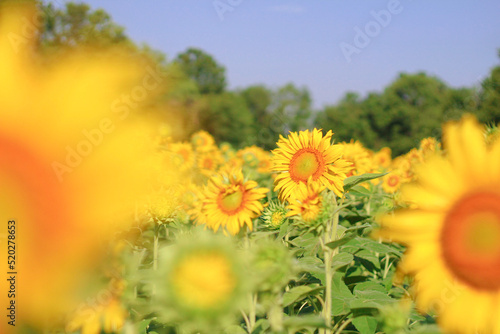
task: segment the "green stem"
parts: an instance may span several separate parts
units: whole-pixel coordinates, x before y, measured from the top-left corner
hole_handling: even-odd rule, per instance
[[[256,322],[256,301],[257,297],[255,294],[251,293],[249,295],[250,308],[248,317],[249,319],[249,325],[248,332],[251,333],[252,333]]]
[[[257,295],[253,293],[249,293],[248,295],[249,307],[250,307],[248,317],[244,320],[248,320],[247,325],[247,329],[249,334],[252,333],[254,327],[256,322],[256,311]],[[244,235],[244,247],[248,252],[250,248],[250,232],[246,227]]]
[[[339,334],[342,333],[343,330],[351,323],[352,319],[352,318],[345,320],[340,327],[336,330],[335,334]]]
[[[160,228],[159,227],[155,225],[154,234],[153,254],[153,270],[155,270],[155,272],[158,268],[158,252],[159,244],[158,246],[159,236],[159,232]]]
[[[327,244],[336,239],[337,229],[338,224],[339,220],[339,210],[337,210],[337,201],[335,196],[334,201],[334,214],[332,219],[327,222],[324,235],[323,248],[324,254],[325,276],[325,292],[323,314],[325,321],[329,328],[325,328],[323,332],[325,334],[331,333],[330,327],[332,326],[332,281],[333,277],[332,264],[332,260],[337,251],[326,246]]]

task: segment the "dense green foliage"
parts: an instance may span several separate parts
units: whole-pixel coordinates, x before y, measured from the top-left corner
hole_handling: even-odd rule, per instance
[[[381,92],[373,92],[364,97],[349,91],[337,104],[325,106],[319,110],[313,110],[311,97],[307,88],[297,86],[291,83],[272,89],[259,84],[233,91],[227,91],[226,69],[211,56],[198,48],[190,48],[169,61],[159,52],[145,46],[137,47],[126,35],[124,29],[113,22],[108,14],[102,10],[91,10],[87,4],[66,3],[64,9],[56,8],[52,4],[41,5],[45,14],[45,22],[40,44],[49,49],[82,45],[96,45],[101,47],[112,44],[120,44],[146,55],[172,72],[173,88],[162,98],[171,108],[164,115],[166,120],[174,120],[176,129],[181,128],[185,131],[173,131],[174,139],[181,140],[200,129],[208,130],[219,142],[228,142],[238,147],[255,144],[266,149],[272,149],[280,135],[314,126],[334,130],[339,140],[357,139],[369,148],[376,149],[386,146],[390,147],[396,155],[407,151],[416,145],[420,139],[431,136],[440,139],[442,122],[459,118],[465,112],[474,113],[482,123],[498,123],[500,119],[500,66],[495,67],[479,87],[453,88],[448,86],[438,78],[422,73],[411,74],[402,73]]]

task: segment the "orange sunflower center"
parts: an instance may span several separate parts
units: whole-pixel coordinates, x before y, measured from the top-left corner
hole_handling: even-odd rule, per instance
[[[202,163],[203,168],[208,169],[212,169],[212,168],[214,164],[213,160],[210,158],[208,157],[204,159]]]
[[[303,148],[296,152],[292,158],[290,164],[289,170],[291,178],[296,182],[302,181],[306,182],[311,175],[315,181],[324,171],[325,163],[321,153],[318,150],[310,148]]]
[[[395,175],[392,175],[388,178],[387,183],[390,187],[394,187],[398,185],[399,181],[399,177]]]
[[[189,157],[189,152],[185,149],[180,149],[177,153],[182,157],[184,161],[188,161]]]
[[[481,192],[463,198],[455,204],[446,217],[443,228],[441,238],[444,258],[450,270],[464,282],[475,288],[483,290],[500,290],[500,195],[495,193]]]
[[[242,208],[244,200],[245,194],[244,189],[239,188],[235,190],[229,190],[220,194],[217,202],[220,209],[225,213],[229,215],[233,215],[237,213]]]

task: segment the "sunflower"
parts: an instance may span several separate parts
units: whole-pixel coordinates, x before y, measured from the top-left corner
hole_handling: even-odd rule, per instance
[[[278,201],[279,202],[271,202],[265,209],[263,213],[261,218],[267,226],[271,229],[279,229],[282,224],[287,220],[286,213],[287,215],[287,209],[282,203]]]
[[[425,138],[420,141],[419,149],[421,152],[424,158],[431,154],[433,154],[440,150],[441,146],[441,145],[435,138],[429,137]]]
[[[259,165],[260,155],[261,155],[263,150],[257,146],[253,145],[253,146],[246,147],[236,152],[237,156],[245,162],[245,164],[251,167],[256,167]]]
[[[350,169],[350,163],[342,158],[342,145],[331,145],[332,130],[328,131],[324,137],[321,130],[315,129],[312,131],[291,132],[288,138],[281,136],[277,144],[278,148],[273,151],[273,171],[278,172],[275,182],[275,190],[279,192],[280,199],[283,200],[287,198],[299,188],[306,186],[307,181],[311,176],[313,182],[324,185],[329,189],[335,192],[338,196],[342,196],[343,188],[343,181]]]
[[[7,231],[8,220],[14,220],[19,228],[19,239],[15,240],[20,260],[13,269],[26,277],[36,277],[36,280],[18,280],[20,292],[15,301],[23,307],[18,310],[18,316],[27,325],[37,326],[80,302],[77,294],[83,286],[88,287],[88,272],[92,272],[101,260],[106,239],[126,226],[137,200],[147,195],[149,178],[152,173],[153,142],[144,130],[152,130],[156,125],[142,120],[138,114],[143,110],[142,104],[136,103],[137,114],[121,100],[124,95],[130,99],[137,91],[154,94],[152,87],[155,80],[142,63],[134,62],[120,50],[101,50],[97,52],[76,47],[62,55],[53,55],[49,58],[42,57],[35,48],[37,13],[32,2],[2,2],[0,6],[0,104],[0,171],[0,220],[3,231]],[[6,279],[1,279],[0,291],[8,291]],[[1,254],[2,263],[7,263],[7,251]],[[2,305],[8,303],[6,294],[0,297]],[[0,332],[6,333],[4,320],[0,325]],[[3,235],[0,242],[6,248],[7,241]]]
[[[169,162],[174,165],[182,171],[188,171],[194,166],[195,158],[192,145],[189,143],[171,143],[168,147],[169,154],[168,156]]]
[[[235,274],[231,272],[232,268],[230,261],[224,253],[216,251],[203,249],[198,252],[193,252],[181,259],[172,270],[172,274],[170,278],[171,284],[176,287],[175,293],[177,298],[183,301],[186,306],[190,308],[199,309],[216,308],[222,303],[226,303],[228,298],[234,290],[236,283]],[[212,283],[217,282],[217,284]]]
[[[391,149],[387,147],[383,147],[379,152],[374,153],[372,158],[374,166],[380,170],[381,169],[386,169],[390,166],[392,161],[391,154]]]
[[[160,266],[153,277],[156,288],[154,299],[153,308],[166,323],[176,323],[182,328],[181,332],[198,332],[207,333],[220,332],[220,328],[226,325],[240,309],[244,301],[241,299],[245,294],[249,285],[242,264],[243,257],[237,255],[237,250],[232,239],[208,233],[194,229],[192,233],[179,237],[175,244],[160,250]]]
[[[402,172],[398,170],[394,170],[382,177],[382,187],[385,192],[389,194],[392,194],[399,190],[402,184],[407,182],[407,179],[404,177]]]
[[[314,221],[319,215],[323,206],[323,198],[321,194],[326,187],[317,183],[309,181],[306,188],[300,188],[295,192],[288,198],[289,205],[288,206],[289,211],[286,217],[294,216],[298,216],[302,218],[306,223]]]
[[[260,159],[257,171],[263,174],[267,174],[271,173],[272,169],[272,165],[271,154],[267,151],[263,151],[261,155],[260,154]]]
[[[413,275],[417,307],[424,311],[433,310],[437,312],[439,325],[448,333],[500,333],[500,306],[498,302],[500,294],[500,142],[490,146],[486,145],[482,129],[473,116],[466,116],[458,123],[449,123],[444,126],[444,145],[447,151],[447,157],[436,156],[417,167],[417,182],[405,186],[402,190],[402,199],[411,204],[410,208],[398,211],[393,215],[386,215],[380,219],[381,227],[378,233],[382,237],[400,242],[409,246],[400,268],[405,272]]]
[[[265,197],[269,189],[265,188],[259,188],[255,181],[245,181],[241,170],[218,173],[210,179],[204,192],[202,204],[202,219],[198,219],[198,223],[206,223],[206,225],[216,231],[221,227],[227,230],[230,234],[234,235],[238,233],[241,227],[246,225],[251,231],[253,227],[251,219],[260,215],[263,209],[263,205],[258,201]]]
[[[359,175],[361,174],[368,173],[372,168],[372,161],[370,151],[365,148],[361,143],[357,141],[352,140],[348,143],[340,143],[343,147],[343,159],[347,161],[351,164],[352,169],[347,173],[347,176]]]
[[[215,146],[215,142],[213,137],[207,132],[203,130],[200,130],[192,135],[191,138],[191,142],[195,148],[197,152],[204,152],[212,150]]]
[[[211,176],[218,170],[220,166],[224,161],[224,159],[219,149],[214,145],[210,150],[198,152],[197,157],[197,166],[200,173],[206,176]]]

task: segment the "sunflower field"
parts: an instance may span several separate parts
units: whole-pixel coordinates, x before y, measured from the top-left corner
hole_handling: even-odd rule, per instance
[[[154,87],[160,84],[161,70],[126,56],[118,49],[97,52],[78,48],[53,60],[39,53],[27,34],[26,21],[38,17],[34,7],[9,4],[0,9],[0,186],[2,278],[0,282],[2,310],[1,333],[118,333],[129,334],[208,333],[244,334],[271,333],[365,334],[384,333],[500,333],[500,133],[496,126],[480,124],[472,114],[444,124],[442,141],[428,136],[406,154],[394,158],[388,146],[374,152],[355,140],[336,141],[335,128],[283,132],[271,151],[254,145],[237,149],[227,142],[217,142],[211,134],[199,129],[182,142],[174,139],[157,120]]]

